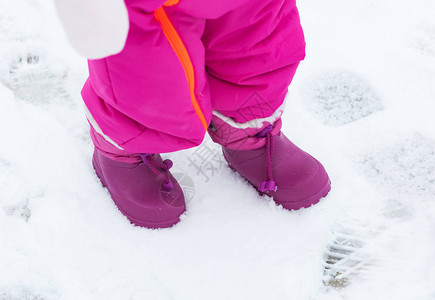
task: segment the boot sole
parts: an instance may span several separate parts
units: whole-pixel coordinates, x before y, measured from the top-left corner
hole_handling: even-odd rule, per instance
[[[274,200],[277,205],[282,205],[282,207],[288,210],[298,210],[304,208],[308,208],[318,203],[322,198],[326,197],[331,189],[331,182],[329,176],[325,185],[314,194],[310,196],[296,202],[281,202]],[[263,192],[259,191],[257,187],[244,177],[235,169],[228,163],[229,168],[236,173],[254,188],[258,192],[260,196],[266,195],[273,198],[273,196]]]
[[[274,200],[277,205],[282,205],[285,209],[290,210],[297,210],[303,208],[308,208],[315,204],[319,203],[322,198],[326,197],[331,189],[331,183],[328,177],[327,183],[317,192],[315,194],[308,197],[302,200],[300,200],[296,202],[279,202]]]

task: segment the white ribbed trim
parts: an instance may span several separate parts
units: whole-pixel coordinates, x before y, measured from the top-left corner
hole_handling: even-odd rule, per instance
[[[117,148],[121,150],[125,150],[121,147],[109,137],[103,133],[101,129],[90,112],[88,108],[84,105],[85,110],[85,114],[89,122],[95,131],[99,134],[108,142]]]
[[[234,121],[233,118],[224,115],[218,111],[214,110],[212,112],[213,115],[219,118],[226,123],[231,126],[238,129],[258,128],[262,128],[264,122],[272,124],[281,117],[285,107],[285,101],[286,103],[285,99],[281,106],[277,108],[277,109],[270,117],[254,119],[244,123],[239,123]]]

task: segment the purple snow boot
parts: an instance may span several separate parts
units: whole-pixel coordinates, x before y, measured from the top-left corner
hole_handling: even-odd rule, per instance
[[[183,192],[177,181],[172,175],[169,170],[172,165],[172,161],[168,160],[163,161],[159,154],[141,154],[142,162],[138,163],[126,163],[113,160],[105,156],[99,151],[95,149],[92,162],[97,175],[100,179],[102,183],[108,190],[118,209],[135,225],[153,229],[170,227],[179,222],[180,216],[185,210],[185,201]]]
[[[277,135],[271,135],[272,125],[270,125],[257,134],[257,137],[266,138],[266,145],[258,149],[252,150],[232,150],[223,146],[223,154],[230,167],[236,171],[256,187],[259,192],[273,197],[274,201],[285,208],[291,210],[296,210],[304,207],[308,207],[316,203],[330,191],[330,181],[328,175],[321,163],[308,154],[297,147],[281,132]]]

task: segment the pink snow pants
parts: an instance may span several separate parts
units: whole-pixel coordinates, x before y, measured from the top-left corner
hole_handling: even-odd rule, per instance
[[[91,129],[91,136],[96,148],[114,159],[125,161],[138,159],[136,153],[165,153],[193,147],[201,144],[207,130],[215,143],[234,149],[253,149],[261,147],[265,141],[254,136],[269,124],[274,124],[274,131],[279,132],[281,125],[280,118],[284,108],[284,99],[299,62],[305,57],[305,43],[295,0],[224,0],[214,1],[194,0],[168,1],[164,6],[162,0],[125,0],[129,14],[130,24],[129,34],[123,51],[116,55],[96,60],[89,60],[89,77],[84,86],[82,92]]]

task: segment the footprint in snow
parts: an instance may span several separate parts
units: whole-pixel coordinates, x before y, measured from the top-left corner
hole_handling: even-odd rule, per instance
[[[22,286],[10,286],[4,287],[0,286],[0,300],[52,300],[61,298],[57,294],[49,291],[38,291],[28,287]]]
[[[435,58],[435,25],[426,23],[420,23],[418,30],[414,31],[414,35],[412,36],[410,44],[415,49],[422,54],[431,57]]]
[[[346,216],[339,216],[331,230],[331,236],[323,254],[323,284],[328,288],[343,288],[356,279],[365,279],[375,276],[381,276],[383,272],[395,273],[391,266],[406,266],[409,259],[409,248],[403,247],[404,240],[411,244],[414,239],[419,239],[411,226],[416,219],[414,215],[433,208],[433,199],[435,199],[435,142],[418,134],[412,134],[373,144],[383,145],[365,152],[358,156],[356,160],[362,172],[380,193],[384,201],[368,201],[364,206],[367,211],[358,210],[348,211]],[[399,249],[404,253],[398,254]],[[379,209],[373,206],[378,205]],[[388,261],[390,258],[395,261]]]
[[[409,253],[405,251],[398,253],[397,248],[405,240],[411,243],[414,239],[418,240],[413,234],[408,231],[409,220],[411,220],[407,214],[401,214],[387,215],[392,212],[391,206],[388,204],[378,210],[374,210],[370,214],[366,214],[355,211],[347,215],[338,217],[331,230],[330,238],[325,247],[322,260],[323,274],[322,278],[324,287],[329,288],[342,289],[350,284],[372,279],[377,278],[396,272],[395,268],[405,265],[409,259]]]
[[[29,205],[30,201],[44,196],[41,193],[37,192],[30,194],[24,187],[22,175],[19,169],[8,161],[0,156],[0,182],[2,183],[2,187],[0,190],[0,210],[3,210],[6,216],[11,217],[15,217],[23,219],[27,223],[31,216],[31,211]]]
[[[338,126],[347,124],[359,120],[383,109],[382,103],[370,86],[361,78],[357,75],[349,72],[341,71],[332,71],[312,79],[306,85],[304,91],[304,103],[308,110],[315,114],[323,124],[330,126]]]
[[[0,81],[14,92],[15,96],[18,98],[31,103],[43,103],[58,102],[60,99],[69,101],[71,97],[65,87],[65,81],[67,77],[67,71],[56,67],[54,61],[51,61],[50,55],[37,47],[35,51],[24,51],[11,59],[7,70],[0,73]]]
[[[340,218],[334,225],[331,231],[331,236],[324,250],[322,263],[323,269],[323,284],[327,287],[338,288],[344,288],[356,277],[361,277],[375,267],[376,263],[375,258],[367,244],[382,233],[382,228],[367,228],[366,224],[360,220],[348,218]]]
[[[397,200],[409,201],[410,198],[414,201],[429,201],[435,199],[435,141],[418,134],[414,134],[399,138],[387,143],[382,143],[382,145],[372,149],[356,157],[359,168],[366,176],[384,195]]]
[[[33,103],[47,103],[62,100],[70,100],[71,96],[65,87],[65,81],[68,75],[67,64],[62,57],[55,52],[53,43],[44,36],[45,32],[42,7],[35,1],[21,0],[22,1],[10,0],[2,0],[0,3],[0,57],[2,58],[0,62],[0,83],[6,86],[13,91],[16,97],[22,100]]]

